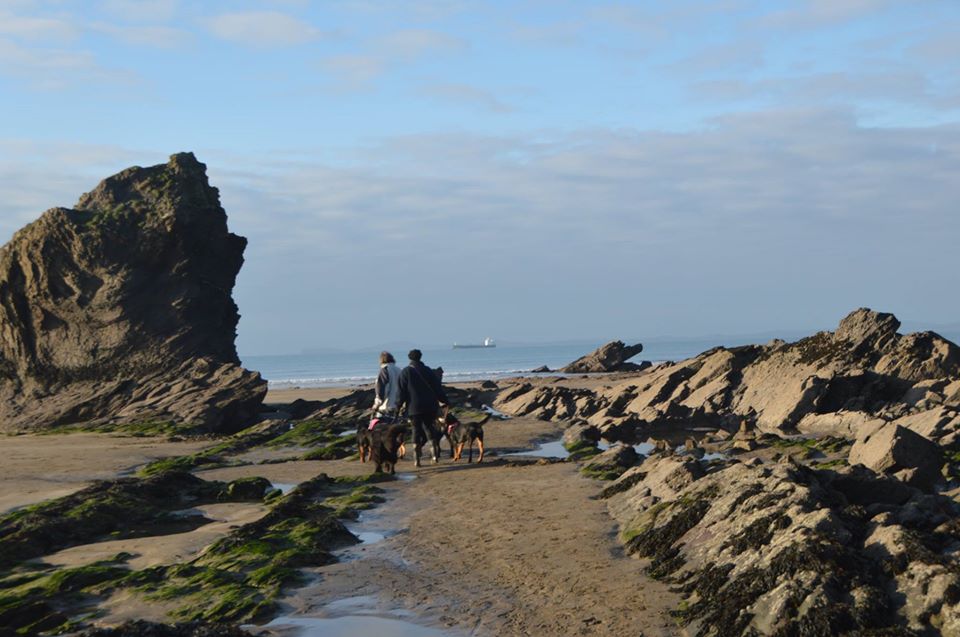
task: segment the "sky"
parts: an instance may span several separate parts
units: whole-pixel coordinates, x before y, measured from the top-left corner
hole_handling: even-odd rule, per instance
[[[281,0],[0,0],[0,242],[53,206],[70,206],[101,179],[128,166],[162,164],[172,152],[192,151],[203,161],[228,213],[231,230],[250,239],[234,296],[242,314],[237,342],[241,354],[291,353],[322,347],[358,348],[385,342],[445,343],[490,337],[513,342],[625,339],[828,329],[853,308],[868,306],[925,327],[960,323],[958,248],[960,212],[960,4],[954,0],[735,0],[658,2]]]

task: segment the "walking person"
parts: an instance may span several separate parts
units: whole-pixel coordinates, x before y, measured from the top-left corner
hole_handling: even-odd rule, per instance
[[[393,356],[390,352],[382,351],[379,358],[380,369],[375,386],[375,396],[373,408],[373,418],[395,417],[397,413],[399,394],[399,381],[400,371]]]
[[[411,363],[400,372],[399,381],[399,406],[406,406],[414,431],[415,455],[416,468],[421,466],[422,448],[429,438],[432,444],[432,456],[434,464],[439,461],[442,431],[437,422],[440,409],[447,406],[448,400],[440,382],[433,370],[422,363],[422,354],[420,350],[414,349],[407,354]]]

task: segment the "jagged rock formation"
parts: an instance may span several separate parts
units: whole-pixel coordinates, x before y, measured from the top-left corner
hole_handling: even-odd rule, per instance
[[[640,365],[625,362],[643,351],[643,345],[639,343],[628,347],[620,340],[605,344],[593,352],[567,365],[558,371],[565,373],[598,373],[620,371],[635,371],[642,369]]]
[[[823,332],[791,344],[779,340],[763,345],[714,349],[679,363],[660,365],[597,389],[579,387],[570,382],[539,383],[526,380],[511,385],[505,384],[494,406],[507,413],[554,419],[584,418],[605,432],[626,426],[629,431],[665,424],[705,424],[735,429],[744,417],[762,431],[826,434],[856,437],[858,432],[891,421],[948,447],[960,444],[960,348],[933,332],[898,335],[899,322],[894,316],[860,308],[845,318],[834,333]]]
[[[960,634],[960,565],[955,548],[960,542],[957,504],[946,497],[929,495],[857,465],[838,472],[801,467],[787,460],[780,464],[730,463],[706,471],[694,459],[653,455],[603,490],[611,513],[618,521],[627,551],[649,559],[648,573],[671,582],[685,597],[675,617],[697,636],[879,634]]]
[[[228,432],[247,424],[257,414],[267,388],[259,374],[241,368],[234,343],[239,315],[231,294],[247,240],[229,232],[217,189],[209,186],[204,167],[190,152],[172,156],[167,164],[145,168],[133,167],[109,178],[81,198],[74,209],[54,208],[20,231],[0,251],[0,428],[7,431],[44,428],[63,424],[159,421],[172,421],[212,431]]]

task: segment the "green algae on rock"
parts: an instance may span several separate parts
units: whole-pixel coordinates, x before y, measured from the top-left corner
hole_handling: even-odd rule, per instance
[[[259,494],[247,484],[241,489],[226,483],[205,481],[188,473],[169,471],[145,479],[129,478],[98,482],[75,493],[10,512],[0,517],[0,568],[14,565],[24,560],[48,554],[65,548],[106,538],[130,537],[187,531],[210,522],[201,516],[174,515],[172,511],[204,503],[233,500],[261,500],[270,484],[264,479]]]

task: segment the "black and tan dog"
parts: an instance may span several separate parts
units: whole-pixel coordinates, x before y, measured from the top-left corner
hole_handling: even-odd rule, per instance
[[[365,462],[370,459],[372,443],[372,432],[367,422],[362,422],[357,426],[356,437],[356,441],[361,462]]]
[[[391,475],[395,473],[395,466],[398,460],[398,453],[408,432],[407,426],[400,424],[393,424],[391,425],[380,425],[369,431],[370,435],[370,460],[375,464],[374,473],[380,473],[385,470]]]
[[[454,461],[461,459],[464,446],[468,446],[468,463],[472,462],[473,444],[477,442],[479,449],[478,463],[483,461],[484,453],[484,436],[483,425],[492,417],[488,415],[480,421],[474,422],[462,422],[453,413],[448,413],[438,418],[438,422],[451,448],[451,456]]]
[[[356,437],[357,447],[361,462],[365,462],[370,459],[373,440],[373,430],[369,428],[369,423],[362,422],[357,426]],[[406,453],[405,444],[405,438],[401,438],[399,444],[397,451],[397,457],[400,459],[404,458]],[[377,426],[383,428],[391,424],[403,424],[397,419],[391,419]]]

